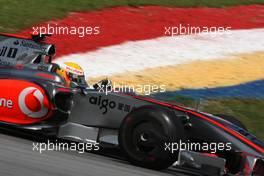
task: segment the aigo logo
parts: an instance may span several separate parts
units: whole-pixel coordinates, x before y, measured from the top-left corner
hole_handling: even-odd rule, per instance
[[[120,102],[117,102],[113,100],[107,99],[109,98],[104,98],[100,95],[99,97],[95,96],[90,97],[89,99],[89,103],[94,105],[98,106],[100,110],[103,110],[102,114],[105,115],[108,111],[109,108],[113,110],[114,109],[118,109],[116,110],[122,111],[126,113],[128,113],[136,107],[131,106],[131,105]]]
[[[49,110],[44,104],[44,96],[40,90],[34,87],[28,87],[24,89],[23,89],[19,95],[18,102],[20,110],[26,115],[32,118],[41,118],[47,115]]]

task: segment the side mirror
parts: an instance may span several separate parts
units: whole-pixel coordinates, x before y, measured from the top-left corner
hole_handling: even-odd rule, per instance
[[[78,93],[79,92],[83,94],[83,95],[87,95],[87,87],[88,86],[84,85],[83,86],[78,84],[74,82],[71,82],[70,85],[71,88],[75,89],[79,89]]]
[[[80,88],[80,86],[75,82],[71,82],[70,85],[70,87],[75,88]]]

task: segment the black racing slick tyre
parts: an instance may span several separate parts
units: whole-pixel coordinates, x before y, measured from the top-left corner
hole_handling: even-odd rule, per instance
[[[240,121],[236,118],[232,116],[223,114],[216,114],[216,116],[221,117],[221,118],[230,122],[245,130],[247,130],[246,126]]]
[[[137,109],[128,114],[124,119],[121,125],[118,138],[120,147],[124,152],[127,156],[128,159],[132,164],[151,169],[160,170],[167,168],[173,164],[178,158],[179,151],[177,150],[173,151],[171,146],[176,143],[179,144],[179,142],[184,136],[183,132],[183,128],[179,119],[175,116],[174,112],[164,108],[158,106],[151,105],[147,106],[144,106]]]

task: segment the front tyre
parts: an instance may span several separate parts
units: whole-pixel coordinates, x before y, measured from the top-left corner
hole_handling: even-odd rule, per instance
[[[119,135],[118,140],[121,148],[127,156],[131,163],[142,167],[159,170],[167,168],[173,164],[177,160],[178,156],[178,150],[173,152],[171,147],[173,143],[179,143],[180,140],[183,139],[183,128],[179,119],[175,116],[174,112],[164,108],[157,106],[150,105],[141,107],[133,111],[124,118],[119,131]]]

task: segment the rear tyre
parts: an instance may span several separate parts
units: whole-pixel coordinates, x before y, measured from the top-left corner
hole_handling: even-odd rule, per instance
[[[216,114],[216,116],[223,118],[223,119],[228,121],[232,123],[245,130],[247,130],[246,126],[245,126],[241,121],[234,117],[229,115],[220,114]]]
[[[132,164],[147,168],[158,170],[164,169],[170,167],[178,158],[179,150],[172,152],[171,148],[171,144],[175,143],[179,144],[180,140],[184,138],[183,132],[183,128],[179,119],[175,116],[173,112],[164,108],[150,105],[141,107],[133,111],[124,118],[120,128],[118,140],[121,148],[127,156],[128,159]],[[170,148],[166,148],[170,143]]]

